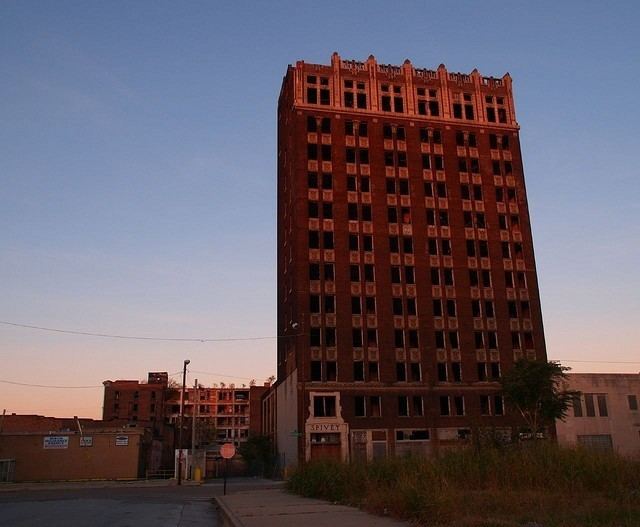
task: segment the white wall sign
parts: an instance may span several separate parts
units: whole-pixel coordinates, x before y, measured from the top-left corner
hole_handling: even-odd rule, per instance
[[[83,436],[81,437],[80,438],[80,447],[92,447],[93,445],[93,437],[91,436]]]
[[[129,442],[129,437],[127,436],[116,436],[115,443],[116,446],[128,446]]]
[[[43,449],[64,449],[68,448],[69,442],[69,436],[47,436],[43,438]]]

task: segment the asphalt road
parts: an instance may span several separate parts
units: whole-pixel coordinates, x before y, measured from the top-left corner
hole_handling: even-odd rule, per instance
[[[28,527],[35,526],[60,527],[218,527],[217,514],[212,498],[223,493],[222,482],[215,482],[202,485],[178,487],[169,483],[116,483],[102,484],[98,483],[78,485],[59,484],[7,487],[0,488],[0,527]],[[228,492],[274,486],[273,482],[248,479],[229,480]]]

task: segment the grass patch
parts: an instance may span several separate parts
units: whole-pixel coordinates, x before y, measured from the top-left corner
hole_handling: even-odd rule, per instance
[[[547,527],[636,527],[640,525],[640,461],[624,459],[612,453],[600,453],[582,449],[571,449],[544,442],[502,448],[486,448],[451,451],[434,458],[413,457],[385,459],[366,464],[356,463],[346,464],[328,461],[311,463],[297,470],[288,481],[289,490],[298,494],[356,506],[378,514],[387,514],[426,526],[471,527],[518,527],[531,521]]]

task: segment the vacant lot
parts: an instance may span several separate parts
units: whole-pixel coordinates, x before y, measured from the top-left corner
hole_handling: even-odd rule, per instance
[[[543,443],[501,448],[484,448],[450,452],[434,459],[417,458],[389,459],[367,464],[314,463],[295,473],[289,482],[289,489],[300,494],[355,505],[374,512],[388,514],[413,521],[420,525],[447,526],[498,527],[520,526],[532,522],[548,527],[637,527],[640,523],[640,461],[625,460],[616,456],[579,449],[566,449]]]

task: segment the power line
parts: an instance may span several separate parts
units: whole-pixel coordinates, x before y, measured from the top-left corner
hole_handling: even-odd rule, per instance
[[[549,359],[549,360],[561,362],[591,363],[612,364],[640,364],[640,361],[617,361],[605,360],[607,361],[601,360],[588,360],[566,359]]]
[[[227,374],[211,372],[195,370],[189,370],[190,373],[202,374],[215,376],[220,377],[229,378],[233,378],[245,380],[254,380],[259,377],[251,377],[241,376],[227,375]]]
[[[83,389],[104,388],[103,385],[77,386],[48,385],[36,384],[24,383],[6,380],[0,380],[0,383],[29,387],[47,388],[62,389]]]
[[[10,326],[28,329],[67,334],[129,340],[157,341],[178,342],[198,342],[202,343],[211,342],[257,341],[263,340],[278,339],[277,335],[246,337],[208,338],[173,338],[146,336],[126,335],[102,333],[55,328],[45,327],[27,324],[23,324],[6,321],[0,321],[0,324]],[[284,337],[300,336],[296,334],[294,335],[285,335]]]

